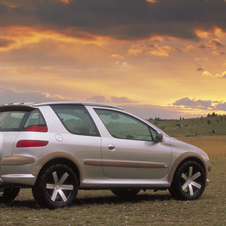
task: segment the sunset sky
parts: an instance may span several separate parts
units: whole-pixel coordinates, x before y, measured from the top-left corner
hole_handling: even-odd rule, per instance
[[[0,104],[14,102],[69,100],[97,102],[120,106],[126,110],[144,118],[169,118],[177,119],[181,117],[187,118],[205,116],[209,113],[226,114],[226,0],[221,0],[0,0]]]

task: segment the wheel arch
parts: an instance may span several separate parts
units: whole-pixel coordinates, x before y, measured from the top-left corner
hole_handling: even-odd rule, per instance
[[[35,166],[32,172],[32,176],[33,174],[36,178],[36,182],[41,173],[42,172],[51,165],[54,164],[58,163],[67,165],[68,166],[74,171],[78,179],[78,183],[80,184],[80,181],[83,180],[83,173],[82,168],[78,160],[73,156],[67,153],[63,152],[53,152],[55,153],[50,153],[39,160]]]
[[[196,153],[190,152],[187,153],[185,153],[179,156],[175,161],[172,166],[168,175],[168,182],[170,182],[172,183],[175,173],[180,165],[187,161],[192,160],[198,162],[202,167],[207,177],[207,167],[205,163],[205,162],[201,156]]]

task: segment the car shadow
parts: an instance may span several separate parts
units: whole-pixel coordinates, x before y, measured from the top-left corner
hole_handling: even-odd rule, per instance
[[[0,209],[9,208],[14,208],[29,209],[37,209],[35,210],[41,209],[36,203],[34,200],[15,200],[9,203],[0,203]]]
[[[132,203],[138,203],[144,201],[156,201],[156,200],[160,201],[171,200],[171,195],[166,194],[162,195],[152,194],[153,195],[148,195],[144,194],[140,195],[138,193],[138,195],[131,197],[123,197],[111,196],[99,197],[89,198],[91,197],[84,198],[80,198],[76,199],[76,205],[80,205],[99,204],[115,204]]]
[[[171,195],[167,194],[147,194],[149,195],[143,194],[137,195],[133,197],[119,197],[115,196],[93,197],[77,198],[74,205],[81,206],[95,204],[99,205],[108,204],[114,204],[133,203],[137,203],[145,201],[160,201],[172,200]],[[36,210],[41,209],[36,203],[34,200],[15,200],[10,203],[4,204],[5,203],[0,203],[0,209],[6,208],[15,208],[34,209]]]

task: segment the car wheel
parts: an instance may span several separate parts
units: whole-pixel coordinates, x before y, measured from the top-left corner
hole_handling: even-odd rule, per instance
[[[111,190],[113,194],[117,195],[115,196],[124,197],[129,197],[136,196],[139,192],[141,190],[137,189],[124,189],[120,190],[114,189],[112,190]]]
[[[78,189],[78,183],[76,175],[73,170],[69,167],[63,164],[55,164],[46,169],[42,174],[36,184],[32,189],[34,197],[38,205],[42,207],[46,207],[52,209],[61,208],[72,205],[75,201],[77,195]]]
[[[10,186],[8,188],[7,186],[4,190],[0,191],[0,203],[6,203],[10,202],[16,198],[20,190],[21,189],[16,187]]]
[[[182,164],[178,169],[175,174],[172,184],[169,190],[173,198],[183,200],[191,200],[198,199],[202,194],[205,188],[206,180],[206,176],[204,171],[200,164],[194,161],[187,161]]]

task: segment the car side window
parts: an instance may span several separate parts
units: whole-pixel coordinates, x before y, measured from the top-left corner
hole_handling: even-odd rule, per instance
[[[20,125],[24,117],[27,112],[19,111],[8,111],[4,112],[1,112],[0,115],[0,131],[18,131],[20,127]]]
[[[44,119],[44,118],[39,110],[40,109],[36,109],[32,111],[31,111],[28,116],[27,115],[26,121],[22,129],[22,130],[27,131],[32,131],[47,132],[47,128],[46,123]]]
[[[110,110],[102,109],[95,109],[96,112],[100,118],[111,135],[116,138],[124,139],[139,140],[150,141],[154,141],[156,136],[156,132],[151,128],[147,125],[141,121],[129,115],[119,112]]]
[[[74,105],[51,105],[52,108],[58,116],[62,123],[69,132],[75,134],[80,135],[95,136],[99,136],[99,133],[91,117],[88,112],[84,106]]]

